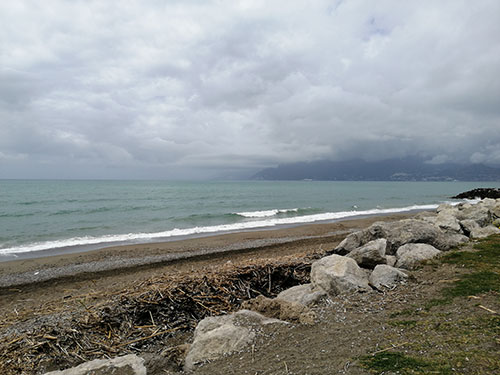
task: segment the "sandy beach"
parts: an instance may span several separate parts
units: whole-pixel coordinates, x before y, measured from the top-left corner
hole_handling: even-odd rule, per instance
[[[229,260],[233,262],[248,261],[260,258],[269,258],[295,254],[313,252],[320,248],[326,250],[333,247],[350,232],[368,226],[375,221],[384,220],[392,221],[411,216],[412,212],[401,214],[372,216],[328,223],[304,225],[278,229],[249,231],[164,242],[117,246],[84,252],[40,257],[0,262],[0,287],[4,294],[9,287],[19,286],[27,286],[35,283],[41,287],[55,280],[69,282],[79,280],[128,277],[133,274],[138,277],[154,272],[181,272],[186,266],[191,267],[197,264],[215,265]]]

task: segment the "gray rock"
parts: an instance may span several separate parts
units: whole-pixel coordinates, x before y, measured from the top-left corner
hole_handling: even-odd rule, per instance
[[[336,255],[332,255],[323,258],[313,263],[311,269],[311,282],[314,289],[320,288],[330,295],[334,295],[351,292],[362,291],[369,291],[368,278],[364,271],[361,269],[353,259],[347,257]]]
[[[259,328],[263,325],[278,323],[285,324],[285,322],[275,319],[271,319],[253,311],[245,310],[241,310],[232,314],[214,317],[208,317],[199,322],[195,330],[192,344],[187,354],[184,367],[186,371],[192,370],[196,364],[207,360],[211,360],[219,358],[226,354],[240,351],[246,348],[254,339]]]
[[[452,210],[453,208],[453,206],[449,204],[443,203],[444,204],[440,204],[436,209],[436,212],[439,213],[446,210]]]
[[[417,243],[402,245],[397,251],[396,255],[398,259],[396,267],[400,268],[411,269],[415,267],[423,261],[431,259],[441,254],[441,251],[430,245]]]
[[[396,256],[388,255],[387,254],[386,259],[387,265],[394,267],[397,261],[397,260]]]
[[[469,236],[472,231],[472,230],[480,228],[479,224],[475,221],[470,219],[465,219],[467,220],[463,220],[459,221],[459,223],[464,233]]]
[[[371,285],[380,290],[384,287],[391,288],[408,278],[407,274],[401,271],[396,268],[386,265],[377,265],[370,276],[369,281]]]
[[[290,302],[294,302],[299,303],[306,306],[312,305],[318,302],[318,301],[327,294],[322,290],[315,290],[312,288],[312,284],[308,283],[309,284],[298,285],[283,291],[275,298],[283,300]]]
[[[437,216],[435,223],[439,228],[446,232],[462,233],[462,229],[455,215],[456,213],[450,210],[445,210],[440,212]]]
[[[380,238],[387,238],[387,244],[386,255],[393,255],[400,246],[409,243],[427,243],[441,250],[448,250],[468,241],[468,238],[460,234],[446,233],[433,224],[421,220],[409,219],[392,222],[376,222],[366,229],[354,233],[350,235],[335,248],[334,252],[338,254],[347,254],[356,248],[366,244],[368,242]]]
[[[426,211],[416,214],[414,217],[415,220],[420,220],[431,224],[435,224],[437,220],[437,215],[435,212],[431,212]]]
[[[497,202],[496,202],[494,206],[490,208],[489,209],[493,219],[497,219],[500,218],[500,202]],[[498,201],[498,199],[496,200]]]
[[[492,235],[499,234],[500,234],[500,229],[492,225],[489,225],[489,226],[472,229],[470,233],[470,237],[474,239],[479,239],[488,237]]]
[[[387,262],[385,254],[386,253],[387,241],[386,239],[378,239],[369,242],[363,246],[359,248],[353,250],[346,256],[355,260],[358,265],[369,268],[374,268],[378,264],[386,264]]]
[[[459,211],[457,217],[460,221],[467,220],[474,220],[482,227],[486,226],[492,222],[492,214],[488,208],[480,204],[477,204]]]
[[[274,299],[260,295],[253,299],[246,301],[242,304],[242,308],[258,312],[267,317],[274,318],[294,323],[307,324],[315,324],[316,314],[310,309],[304,305],[297,302],[292,302],[276,298]]]
[[[346,255],[363,244],[370,240],[366,238],[363,238],[364,234],[364,231],[357,231],[350,234],[342,241],[340,243],[333,251],[335,254],[342,255]]]
[[[489,198],[485,198],[479,203],[488,208],[491,208],[495,206],[496,204],[496,200],[494,199]]]
[[[54,371],[44,374],[47,375],[146,375],[146,370],[143,359],[133,354],[123,356],[110,359],[99,359],[84,363],[76,367],[59,371]]]

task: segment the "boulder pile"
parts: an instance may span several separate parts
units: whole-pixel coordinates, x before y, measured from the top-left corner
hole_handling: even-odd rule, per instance
[[[232,314],[206,318],[199,322],[194,333],[193,341],[187,352],[184,369],[188,371],[192,370],[197,364],[245,349],[254,342],[255,337],[267,326],[271,327],[277,324],[314,324],[317,315],[310,308],[324,298],[344,294],[377,291],[396,288],[400,283],[404,283],[408,277],[407,271],[415,268],[422,262],[436,257],[444,252],[474,239],[481,238],[500,233],[500,199],[485,199],[476,204],[462,203],[456,205],[442,204],[433,212],[421,212],[412,219],[407,219],[394,222],[376,222],[367,228],[350,234],[334,249],[328,252],[326,256],[314,262],[311,267],[310,283],[296,286],[282,292],[274,299],[261,296],[245,302],[242,310]]]

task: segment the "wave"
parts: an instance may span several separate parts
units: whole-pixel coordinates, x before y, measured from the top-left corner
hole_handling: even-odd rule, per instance
[[[416,210],[428,210],[437,208],[438,204],[431,204],[427,205],[415,205],[398,208],[391,208],[385,209],[379,208],[361,211],[346,211],[321,213],[301,216],[285,217],[270,217],[260,216],[266,218],[263,220],[258,220],[210,226],[200,226],[184,229],[177,228],[170,230],[152,233],[134,233],[110,235],[98,236],[99,237],[88,236],[76,237],[67,239],[34,243],[22,246],[0,249],[0,255],[6,255],[78,246],[89,245],[110,245],[118,243],[142,242],[146,242],[174,237],[237,231],[286,225],[303,224],[321,221],[328,221],[359,216],[398,213]]]
[[[259,211],[239,212],[235,214],[237,215],[248,218],[259,218],[270,217],[275,216],[279,214],[293,212],[298,212],[300,208],[294,208],[290,209],[276,209]]]

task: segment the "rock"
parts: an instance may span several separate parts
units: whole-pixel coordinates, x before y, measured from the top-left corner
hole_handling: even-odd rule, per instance
[[[110,359],[99,359],[84,363],[76,367],[59,371],[54,371],[44,374],[47,375],[146,375],[146,369],[143,359],[133,354],[123,356]]]
[[[363,266],[369,268],[374,268],[378,264],[386,264],[387,262],[385,254],[387,245],[387,239],[378,239],[369,242],[363,246],[359,248],[353,250],[346,256],[355,260],[359,266]]]
[[[463,220],[459,221],[459,223],[464,233],[469,236],[472,231],[473,230],[481,227],[479,225],[476,221],[469,219],[465,219],[467,220]]]
[[[397,261],[397,260],[396,256],[388,255],[387,254],[386,259],[387,265],[394,267]]]
[[[496,202],[495,206],[494,206],[489,209],[492,217],[494,219],[499,219],[500,217],[500,202]]]
[[[331,255],[314,262],[311,268],[311,282],[314,289],[320,288],[330,295],[334,295],[351,292],[362,291],[369,291],[368,277],[353,259],[337,255]]]
[[[456,212],[451,210],[445,210],[440,212],[437,216],[435,223],[439,228],[446,232],[462,233],[461,227],[455,215],[458,213],[458,209]]]
[[[308,284],[298,285],[283,291],[275,298],[291,302],[295,302],[307,306],[317,303],[320,299],[327,294],[322,290],[314,290],[309,282]]]
[[[363,244],[370,240],[363,238],[364,231],[358,231],[348,235],[332,252],[339,255],[346,255]]]
[[[426,211],[416,214],[414,217],[415,220],[420,220],[431,224],[435,224],[437,219],[437,215],[435,212],[431,212]]]
[[[477,204],[470,207],[471,208],[466,208],[458,212],[457,218],[461,221],[464,220],[474,220],[482,227],[489,225],[493,221],[492,216],[490,211],[487,207]]]
[[[496,203],[496,199],[486,198],[479,203],[488,208],[492,208],[495,207]]]
[[[347,254],[356,248],[366,244],[368,242],[380,238],[387,238],[387,244],[386,255],[393,255],[400,246],[409,243],[427,243],[441,250],[448,250],[468,241],[468,238],[460,234],[446,233],[441,230],[436,226],[421,220],[408,219],[392,222],[376,222],[366,229],[351,234],[335,248],[334,252],[340,254]]]
[[[297,302],[292,302],[281,299],[272,299],[261,295],[253,299],[246,301],[242,304],[242,308],[258,312],[267,317],[279,319],[285,321],[304,324],[314,324],[316,316],[314,312],[304,305]]]
[[[453,206],[449,204],[443,203],[444,204],[440,204],[436,209],[436,212],[439,213],[446,210],[452,210],[453,208]]]
[[[488,237],[492,235],[499,234],[500,234],[500,229],[492,225],[489,226],[472,229],[470,233],[470,237],[474,239],[479,239]]]
[[[276,319],[271,319],[253,311],[245,310],[241,310],[232,314],[214,317],[208,317],[200,321],[197,326],[194,333],[193,342],[187,354],[184,367],[186,371],[192,370],[197,363],[222,357],[223,355],[243,350],[246,347],[253,341],[256,335],[256,331],[263,325],[278,323],[286,323]]]
[[[377,265],[370,276],[369,281],[371,285],[380,290],[384,287],[388,288],[392,288],[402,281],[403,281],[409,276],[396,268],[386,265]]]
[[[402,245],[397,251],[396,255],[398,259],[396,267],[400,268],[411,269],[413,268],[423,261],[431,259],[441,254],[441,251],[430,245],[417,243]]]
[[[498,218],[494,220],[492,224],[494,226],[498,228],[499,226],[500,228],[500,218]]]
[[[482,199],[487,198],[497,199],[500,198],[500,189],[496,188],[479,188],[461,193],[451,198],[456,199],[474,199],[478,198]]]

